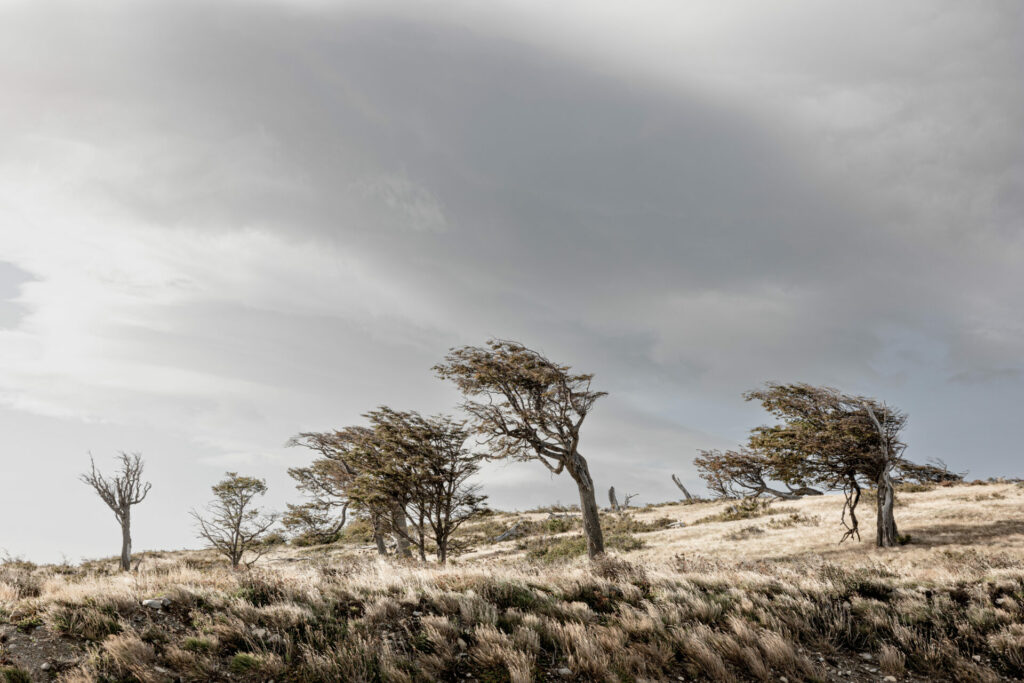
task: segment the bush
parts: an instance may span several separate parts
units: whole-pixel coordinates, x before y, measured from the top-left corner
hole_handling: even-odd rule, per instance
[[[0,679],[5,683],[32,683],[32,679],[29,673],[20,668],[12,666],[0,666]]]
[[[528,558],[545,563],[555,563],[569,560],[587,554],[587,542],[583,536],[573,536],[555,539],[531,539],[518,545],[519,550],[526,550]],[[606,549],[626,552],[644,547],[644,541],[627,533],[607,534],[604,539]]]
[[[260,660],[255,656],[249,653],[237,653],[232,657],[229,667],[230,671],[237,674],[243,674],[258,669],[260,665]]]
[[[695,520],[694,524],[735,521],[743,520],[772,514],[789,513],[795,512],[794,508],[782,508],[770,509],[774,501],[770,499],[744,498],[728,506],[720,513]]]

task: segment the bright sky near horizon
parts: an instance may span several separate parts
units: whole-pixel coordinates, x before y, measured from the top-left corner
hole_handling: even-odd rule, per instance
[[[154,489],[135,517],[136,550],[198,545],[186,511],[208,499],[210,486],[228,469],[268,478],[271,508],[298,498],[285,470],[310,456],[283,444],[294,433],[350,425],[379,403],[429,413],[454,410],[458,395],[429,372],[449,347],[497,337],[517,339],[596,377],[594,387],[610,392],[587,420],[582,447],[599,488],[639,494],[638,504],[676,497],[671,472],[699,490],[692,464],[696,449],[734,446],[767,417],[739,394],[768,380],[823,383],[885,399],[910,413],[908,458],[940,459],[972,476],[1024,475],[1019,436],[1024,389],[1024,9],[1019,2],[763,0],[492,2],[80,1],[0,1],[0,550],[36,560],[108,556],[120,550],[114,517],[78,479],[91,451],[104,469],[118,450],[143,452]],[[481,480],[494,506],[508,509],[575,500],[574,485],[535,464],[490,465]]]

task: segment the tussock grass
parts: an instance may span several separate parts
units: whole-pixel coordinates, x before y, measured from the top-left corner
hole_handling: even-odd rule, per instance
[[[632,513],[636,530],[618,532],[643,544],[589,563],[576,533],[546,534],[507,544],[463,558],[448,567],[388,561],[332,546],[310,555],[310,548],[277,550],[267,565],[250,572],[234,572],[200,552],[149,556],[137,576],[111,573],[99,562],[72,570],[0,565],[0,609],[10,623],[36,619],[39,627],[91,643],[91,656],[61,674],[66,681],[134,680],[419,681],[429,680],[528,681],[540,680],[625,681],[689,679],[724,681],[830,680],[837,669],[871,665],[881,675],[972,681],[1024,677],[1024,537],[1013,525],[1024,521],[1024,490],[1008,484],[998,490],[1007,497],[975,501],[966,486],[901,494],[913,502],[900,526],[918,538],[944,541],[880,551],[865,543],[837,545],[827,497],[797,502],[758,517],[759,533],[748,539],[721,540],[752,526],[744,517],[669,529],[659,519],[708,517],[722,511],[727,504],[667,507]],[[160,614],[139,606],[142,598],[168,596],[171,607]],[[549,548],[556,561],[531,556],[532,544]],[[978,517],[956,522],[961,512]]]

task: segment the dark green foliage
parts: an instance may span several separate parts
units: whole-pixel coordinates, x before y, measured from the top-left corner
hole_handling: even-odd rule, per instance
[[[32,679],[29,673],[20,668],[12,666],[0,666],[0,680],[4,683],[32,683]]]

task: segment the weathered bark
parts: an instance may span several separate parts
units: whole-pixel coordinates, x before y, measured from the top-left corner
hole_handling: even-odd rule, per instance
[[[583,532],[587,542],[589,558],[593,558],[604,553],[605,550],[597,503],[595,498],[594,485],[585,459],[577,453],[575,453],[566,468],[578,486],[583,527]]]
[[[382,515],[374,512],[371,516],[371,522],[373,534],[373,539],[380,556],[386,556],[388,552],[384,534],[385,530]]]
[[[403,558],[412,558],[408,533],[408,529],[405,511],[401,506],[396,505],[392,513],[392,522],[394,526],[396,539],[396,555]]]
[[[619,510],[619,506],[616,495],[614,486],[611,486],[608,493],[609,498],[610,506],[612,510],[617,512]]]
[[[671,477],[673,481],[682,492],[684,496],[687,501],[692,501],[693,497],[682,483],[675,474],[672,474]]]
[[[888,471],[883,471],[876,481],[877,489],[877,547],[895,547],[898,543],[898,533],[894,517],[894,501],[895,493],[892,479]]]
[[[130,516],[126,515],[121,519],[122,541],[122,546],[120,564],[122,571],[131,571],[131,545],[132,547],[130,528]]]
[[[374,533],[373,537],[379,555],[383,556],[387,556],[387,549],[385,541],[383,534],[379,533]]]

